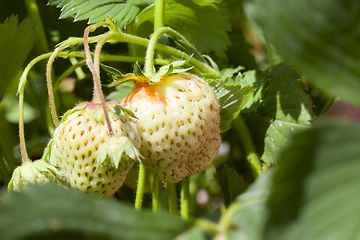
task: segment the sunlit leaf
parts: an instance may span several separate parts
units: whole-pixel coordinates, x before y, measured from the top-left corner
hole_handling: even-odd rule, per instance
[[[105,21],[108,15],[115,22],[117,26],[121,29],[130,24],[136,17],[140,10],[139,6],[145,5],[145,6],[149,4],[154,1],[146,0],[127,0],[129,1],[121,0],[49,0],[49,5],[59,7],[61,8],[61,13],[60,18],[74,17],[74,21],[87,20],[89,24]]]
[[[220,127],[222,132],[229,130],[231,126],[232,121],[239,115],[240,111],[245,105],[257,87],[254,85],[249,85],[242,87],[240,84],[239,75],[234,77],[230,74],[229,76],[223,80],[214,81],[210,81],[210,84],[213,88],[216,96],[220,103],[221,109],[221,113],[220,111],[221,116]]]
[[[252,71],[245,75],[242,81],[243,84],[251,84],[256,83],[260,85],[251,97],[243,112],[253,111],[258,115],[262,117],[264,122],[268,122],[268,126],[265,137],[265,142],[264,152],[261,159],[267,164],[272,164],[277,162],[278,155],[286,144],[290,136],[294,133],[311,125],[310,121],[314,119],[314,114],[312,110],[312,104],[308,95],[304,92],[305,86],[301,81],[298,73],[290,64],[282,63],[263,72],[258,72]]]
[[[166,1],[165,10],[164,24],[174,29],[184,35],[200,52],[207,53],[216,50],[224,50],[230,42],[226,31],[231,29],[228,20],[225,16],[225,12],[220,9],[215,3],[208,1],[202,1],[184,0],[180,1],[170,0]],[[148,22],[153,23],[154,15],[154,8],[152,7],[147,8],[139,15],[134,27],[138,29],[143,23]],[[144,27],[145,28],[140,30],[146,32],[145,35],[150,35],[152,28]]]

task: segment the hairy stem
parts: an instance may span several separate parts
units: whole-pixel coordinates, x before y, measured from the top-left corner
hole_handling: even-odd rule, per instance
[[[181,182],[181,192],[180,201],[181,205],[180,209],[181,215],[182,218],[187,219],[190,217],[190,202],[189,183],[189,177],[185,177]]]
[[[187,39],[180,34],[174,30],[168,27],[162,27],[160,28],[159,28],[155,31],[154,32],[148,44],[146,53],[145,62],[145,75],[150,77],[150,76],[154,74],[154,55],[157,43],[158,40],[160,36],[166,33],[176,38],[178,38],[188,43]],[[185,53],[183,53],[183,56],[185,56]],[[162,45],[160,46],[164,46],[166,45]]]
[[[51,55],[48,61],[46,69],[46,78],[49,101],[49,104],[54,125],[57,126],[59,122],[59,119],[56,111],[56,107],[53,89],[52,84],[52,66],[55,59],[59,53],[62,49],[57,47]]]
[[[94,26],[90,26],[85,29],[84,34],[84,49],[86,58],[86,62],[91,72],[93,77],[94,89],[94,93],[93,102],[97,102],[100,101],[104,114],[106,123],[109,131],[109,135],[112,137],[113,133],[110,120],[108,115],[107,110],[105,99],[101,87],[100,77],[99,64],[99,58],[102,46],[105,44],[107,35],[104,35],[99,41],[96,47],[95,55],[94,58],[94,62],[92,61],[89,44],[88,42],[88,38],[90,30],[94,31],[96,28],[101,26],[102,25],[98,25]],[[96,61],[98,65],[95,64]]]
[[[135,209],[140,210],[142,207],[143,198],[145,182],[146,178],[146,169],[145,167],[141,162],[139,166],[139,171],[137,188],[135,202]]]
[[[22,161],[23,164],[29,161],[29,158],[27,153],[25,140],[24,125],[24,89],[23,87],[19,94],[19,134],[20,146]]]

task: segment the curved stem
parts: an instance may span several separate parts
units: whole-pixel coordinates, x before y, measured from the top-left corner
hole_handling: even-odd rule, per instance
[[[140,210],[142,207],[142,203],[143,199],[144,189],[146,177],[146,170],[145,166],[141,163],[140,162],[139,169],[138,182],[137,187],[135,203],[135,209]]]
[[[189,219],[190,215],[190,202],[189,183],[189,177],[185,177],[181,182],[181,195],[180,199],[181,207],[180,206],[181,217],[185,219]]]
[[[177,184],[173,183],[166,182],[166,192],[168,201],[169,209],[170,213],[173,214],[179,214],[179,207],[177,194],[176,185]]]
[[[210,221],[205,219],[197,219],[194,223],[195,225],[200,227],[201,228],[214,235],[218,233],[220,231],[218,231],[216,223]]]
[[[145,58],[145,75],[149,77],[154,74],[154,55],[157,43],[158,40],[160,36],[166,33],[167,33],[172,36],[180,39],[188,43],[187,39],[181,35],[181,34],[172,29],[168,27],[163,27],[159,28],[155,31],[154,32],[148,44],[148,45]],[[186,55],[184,52],[182,57]]]
[[[20,91],[19,98],[19,134],[20,146],[22,161],[23,164],[29,161],[29,158],[27,153],[25,140],[24,125],[24,88]]]
[[[51,112],[52,119],[55,126],[57,126],[59,122],[59,119],[56,110],[56,106],[55,101],[52,84],[52,66],[54,61],[58,54],[62,49],[57,47],[51,55],[48,61],[46,69],[46,78],[49,101],[49,104]]]
[[[99,57],[102,46],[106,41],[106,36],[108,35],[104,35],[99,41],[96,47],[96,51],[95,54],[94,59],[97,59],[93,62],[91,57],[89,44],[88,42],[88,38],[90,30],[94,31],[98,26],[103,26],[98,24],[99,25],[91,26],[87,27],[84,32],[84,49],[86,58],[86,62],[93,76],[94,90],[93,102],[95,102],[100,101],[104,114],[106,123],[109,131],[109,135],[112,137],[113,133],[110,120],[108,115],[107,110],[105,99],[101,87],[100,77],[99,66],[95,65],[95,61],[98,65],[99,63]]]

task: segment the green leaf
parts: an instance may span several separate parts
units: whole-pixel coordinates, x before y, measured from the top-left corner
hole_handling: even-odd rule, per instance
[[[293,63],[320,89],[355,104],[360,105],[360,50],[359,46],[360,30],[360,24],[359,20],[360,12],[360,5],[359,1],[352,1],[336,0],[332,1],[322,0],[256,0],[248,3],[247,10],[249,14],[263,30],[265,37],[273,44],[280,55],[285,59]]]
[[[8,85],[18,72],[24,63],[28,55],[32,49],[34,44],[33,26],[31,20],[25,20],[18,24],[18,16],[12,16],[6,20],[2,25],[0,22],[0,50],[1,54],[0,63],[0,72],[1,76],[0,87],[0,99],[1,99]]]
[[[283,63],[268,69],[263,73],[251,76],[252,78],[256,77],[261,86],[259,91],[254,94],[251,99],[253,106],[247,106],[268,121],[269,125],[265,138],[265,145],[264,152],[261,159],[267,164],[272,164],[277,162],[277,158],[279,153],[286,144],[290,136],[295,132],[310,126],[310,121],[314,119],[314,114],[311,108],[312,104],[308,95],[302,91],[305,87],[301,81],[300,76],[294,68],[288,64]],[[255,79],[249,79],[250,84]]]
[[[130,1],[120,0],[49,0],[49,5],[59,7],[61,8],[61,13],[60,18],[74,17],[74,21],[77,21],[89,19],[88,22],[90,24],[97,23],[105,21],[108,15],[115,22],[117,26],[121,29],[125,27],[131,23],[136,17],[140,10],[139,6],[149,4],[153,1],[145,0]]]
[[[278,167],[272,180],[274,187],[269,200],[268,205],[271,214],[267,224],[265,239],[287,240],[308,239],[337,239],[348,240],[358,238],[360,226],[360,210],[359,206],[360,198],[360,147],[360,125],[347,122],[339,122],[333,121],[319,124],[314,127],[295,135],[280,158]]]
[[[155,214],[151,211],[146,209],[139,211],[135,210],[133,206],[119,202],[113,199],[108,199],[97,197],[72,189],[71,190],[52,185],[46,185],[41,187],[37,186],[30,186],[21,193],[9,193],[5,196],[4,201],[0,206],[0,238],[4,240],[29,239],[123,239],[153,239],[157,240],[166,239],[173,239],[179,234],[193,226],[193,222],[183,220],[177,216],[172,216],[164,212],[159,212]]]
[[[230,129],[232,121],[237,117],[241,110],[245,105],[255,90],[256,86],[252,85],[241,87],[239,79],[238,80],[239,76],[234,78],[231,76],[223,80],[215,80],[208,82],[213,89],[216,96],[220,103],[221,109],[220,113],[221,117],[220,126],[222,133]]]
[[[231,240],[234,239],[239,239],[260,240],[265,230],[266,222],[269,213],[266,204],[270,195],[272,187],[271,179],[273,175],[273,169],[270,169],[258,178],[246,191],[246,192],[238,196],[235,202],[229,207],[227,212],[221,217],[230,220],[230,227],[226,233],[227,239]]]
[[[225,16],[225,12],[218,7],[214,2],[204,1],[182,0],[182,1],[171,0],[166,1],[165,10],[164,25],[171,27],[185,36],[200,52],[207,53],[217,50],[224,50],[230,42],[229,38],[226,32],[230,30],[230,25],[227,18]],[[153,23],[154,15],[154,7],[152,6],[145,9],[144,11],[140,13],[134,26],[137,31],[142,33],[146,36],[150,36],[152,28],[150,28],[145,24],[141,26],[143,23],[148,22]]]

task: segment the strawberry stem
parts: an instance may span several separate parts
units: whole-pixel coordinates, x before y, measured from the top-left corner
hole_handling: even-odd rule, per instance
[[[189,219],[190,215],[190,202],[189,183],[189,177],[185,177],[181,182],[181,189],[180,204],[181,202],[180,209],[181,217],[184,219]]]
[[[51,114],[54,125],[57,126],[59,122],[59,119],[56,110],[56,106],[55,101],[52,84],[52,66],[54,61],[56,57],[62,49],[60,48],[56,48],[49,58],[46,69],[46,79],[48,92],[50,111],[51,109]]]
[[[88,40],[89,32],[93,31],[99,27],[104,25],[106,24],[96,24],[90,26],[85,29],[84,34],[84,48],[86,59],[86,61],[87,65],[91,72],[93,77],[94,91],[93,102],[100,102],[104,113],[106,123],[109,131],[109,135],[112,137],[113,133],[109,117],[107,111],[106,103],[105,100],[101,87],[99,65],[99,57],[102,45],[107,41],[106,37],[110,35],[104,35],[99,41],[96,47],[96,50],[93,63],[92,59]],[[95,61],[98,64],[98,65],[95,65]]]
[[[148,44],[146,53],[145,62],[145,75],[150,78],[150,77],[154,75],[154,55],[157,43],[158,40],[160,36],[166,33],[172,36],[190,44],[185,37],[171,28],[167,27],[162,27],[155,30]],[[182,57],[186,55],[184,52]]]
[[[145,182],[146,176],[146,170],[145,166],[141,163],[139,165],[139,171],[137,189],[136,194],[135,205],[135,209],[140,210],[141,210],[142,206],[144,191]]]
[[[18,96],[19,94],[19,134],[20,148],[22,160],[22,163],[26,163],[29,159],[26,148],[26,146],[24,128],[24,93],[25,85],[27,81],[27,78],[28,74],[34,65],[38,62],[45,59],[50,58],[48,57],[52,55],[49,52],[48,54],[44,54],[39,56],[34,59],[28,64],[24,70],[20,79],[18,88],[17,93]]]
[[[256,152],[255,147],[251,138],[251,135],[248,128],[241,115],[240,115],[233,121],[236,121],[236,124],[234,124],[238,133],[242,133],[238,135],[242,143],[243,143],[244,148],[247,155],[248,161],[250,163],[250,167],[252,170],[254,178],[256,178],[260,175],[262,171],[259,158],[258,157]]]
[[[152,194],[152,206],[153,212],[157,212],[158,211],[160,207],[159,190],[159,178],[155,174],[151,174],[152,182],[152,189],[151,187]]]
[[[179,213],[179,208],[177,192],[176,185],[175,183],[166,182],[166,193],[168,201],[169,208],[169,212],[174,215],[180,214]]]

